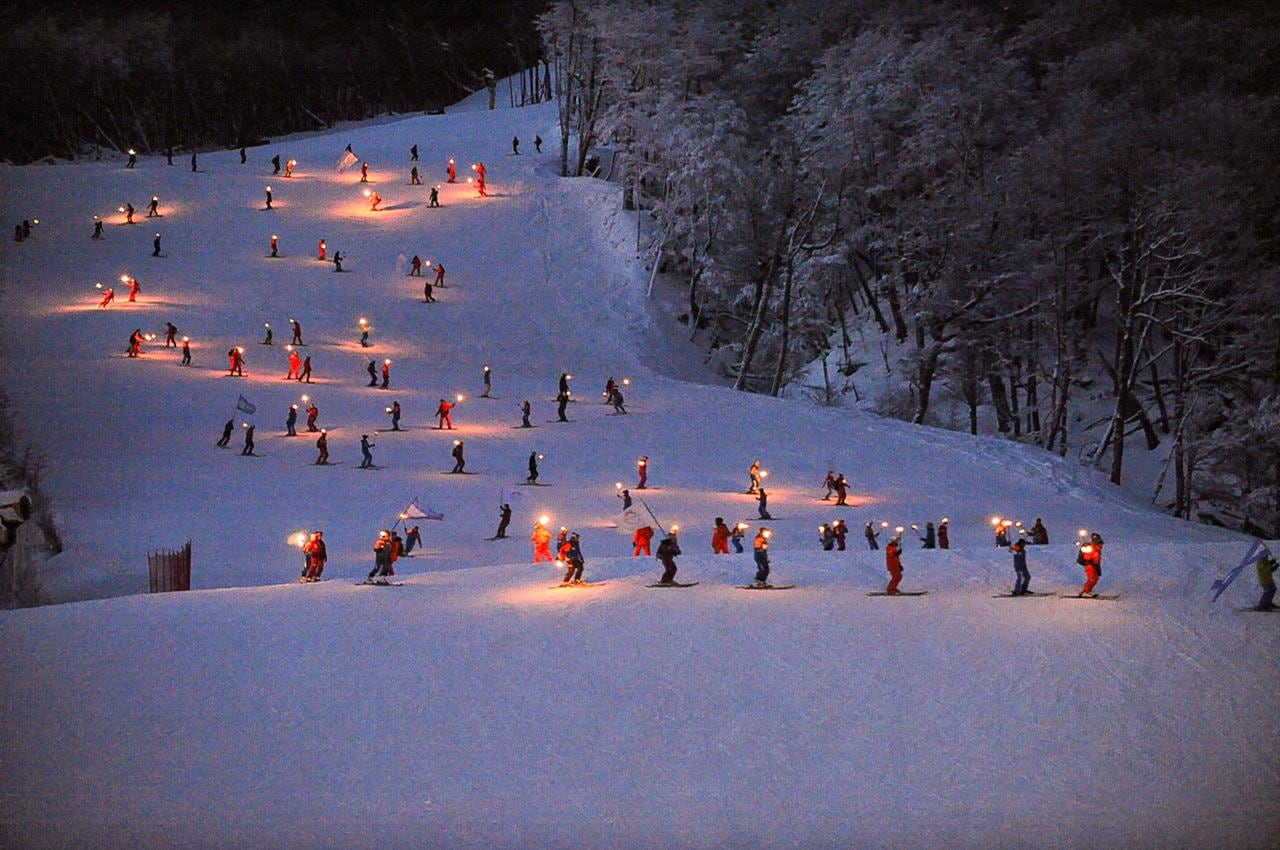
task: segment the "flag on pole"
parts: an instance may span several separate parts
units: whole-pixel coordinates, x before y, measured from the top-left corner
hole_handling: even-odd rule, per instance
[[[1224,577],[1213,582],[1210,589],[1215,592],[1211,601],[1216,602],[1246,567],[1255,563],[1268,555],[1272,551],[1267,544],[1260,540],[1255,540],[1249,551],[1238,565],[1227,573]]]
[[[251,416],[256,413],[256,406],[247,400],[243,395],[239,395],[235,408],[238,412],[242,412]]]
[[[341,172],[346,170],[355,164],[358,160],[354,153],[347,149],[337,165],[337,170]]]
[[[427,519],[428,515],[423,511],[419,507],[415,498],[401,514],[401,518],[406,519]]]
[[[643,521],[640,512],[634,504],[622,511],[617,520],[617,528],[620,533],[629,536],[634,535],[636,529],[648,523]]]

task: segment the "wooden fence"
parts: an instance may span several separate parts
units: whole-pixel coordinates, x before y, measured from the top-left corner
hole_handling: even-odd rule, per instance
[[[180,550],[165,550],[148,554],[150,585],[150,593],[177,591],[185,591],[190,589],[191,566],[191,550],[192,544],[190,539]]]

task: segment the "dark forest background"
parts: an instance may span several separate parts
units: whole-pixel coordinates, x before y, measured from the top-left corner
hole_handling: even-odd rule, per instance
[[[534,63],[542,51],[533,20],[545,7],[543,0],[488,0],[482,3],[460,3],[455,0],[380,0],[366,3],[276,2],[253,9],[213,3],[177,2],[159,4],[118,0],[108,3],[36,3],[10,9],[0,33],[0,159],[21,164],[48,156],[73,157],[101,148],[158,153],[170,146],[181,149],[237,146],[263,138],[386,113],[424,110],[447,104],[482,86],[482,69],[490,68],[499,78]]]

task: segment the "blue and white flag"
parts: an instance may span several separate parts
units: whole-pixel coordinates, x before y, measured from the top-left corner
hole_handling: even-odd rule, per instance
[[[1268,550],[1261,540],[1255,540],[1249,551],[1239,565],[1232,569],[1222,578],[1214,581],[1210,587],[1214,594],[1212,601],[1216,601],[1243,571],[1247,567],[1267,556]]]
[[[256,412],[256,406],[247,400],[243,395],[239,395],[235,409],[248,415],[254,415]]]

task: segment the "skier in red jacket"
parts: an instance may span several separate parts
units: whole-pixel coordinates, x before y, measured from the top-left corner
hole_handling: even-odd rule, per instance
[[[900,555],[901,547],[901,535],[896,535],[888,543],[885,550],[886,567],[891,577],[885,591],[889,594],[895,594],[899,592],[898,587],[902,579],[903,572]]]
[[[453,404],[444,399],[440,399],[436,414],[438,418],[437,430],[447,429],[452,430],[453,426],[451,418],[451,411]]]
[[[722,517],[715,518],[715,526],[712,539],[713,554],[729,554],[729,549],[730,531]]]
[[[645,489],[647,485],[647,478],[648,456],[641,456],[637,462],[637,466],[639,481],[636,489]]]
[[[652,527],[646,525],[636,529],[633,536],[633,545],[634,547],[633,556],[638,557],[643,553],[646,556],[651,556],[651,541],[654,535],[654,531]]]
[[[1078,596],[1088,598],[1093,598],[1097,596],[1093,591],[1101,576],[1102,549],[1105,543],[1097,532],[1090,534],[1089,541],[1080,546],[1077,561],[1085,569],[1086,579]]]
[[[291,345],[287,347],[289,351],[288,356],[289,369],[285,380],[296,380],[300,379],[301,359],[297,351]]]

